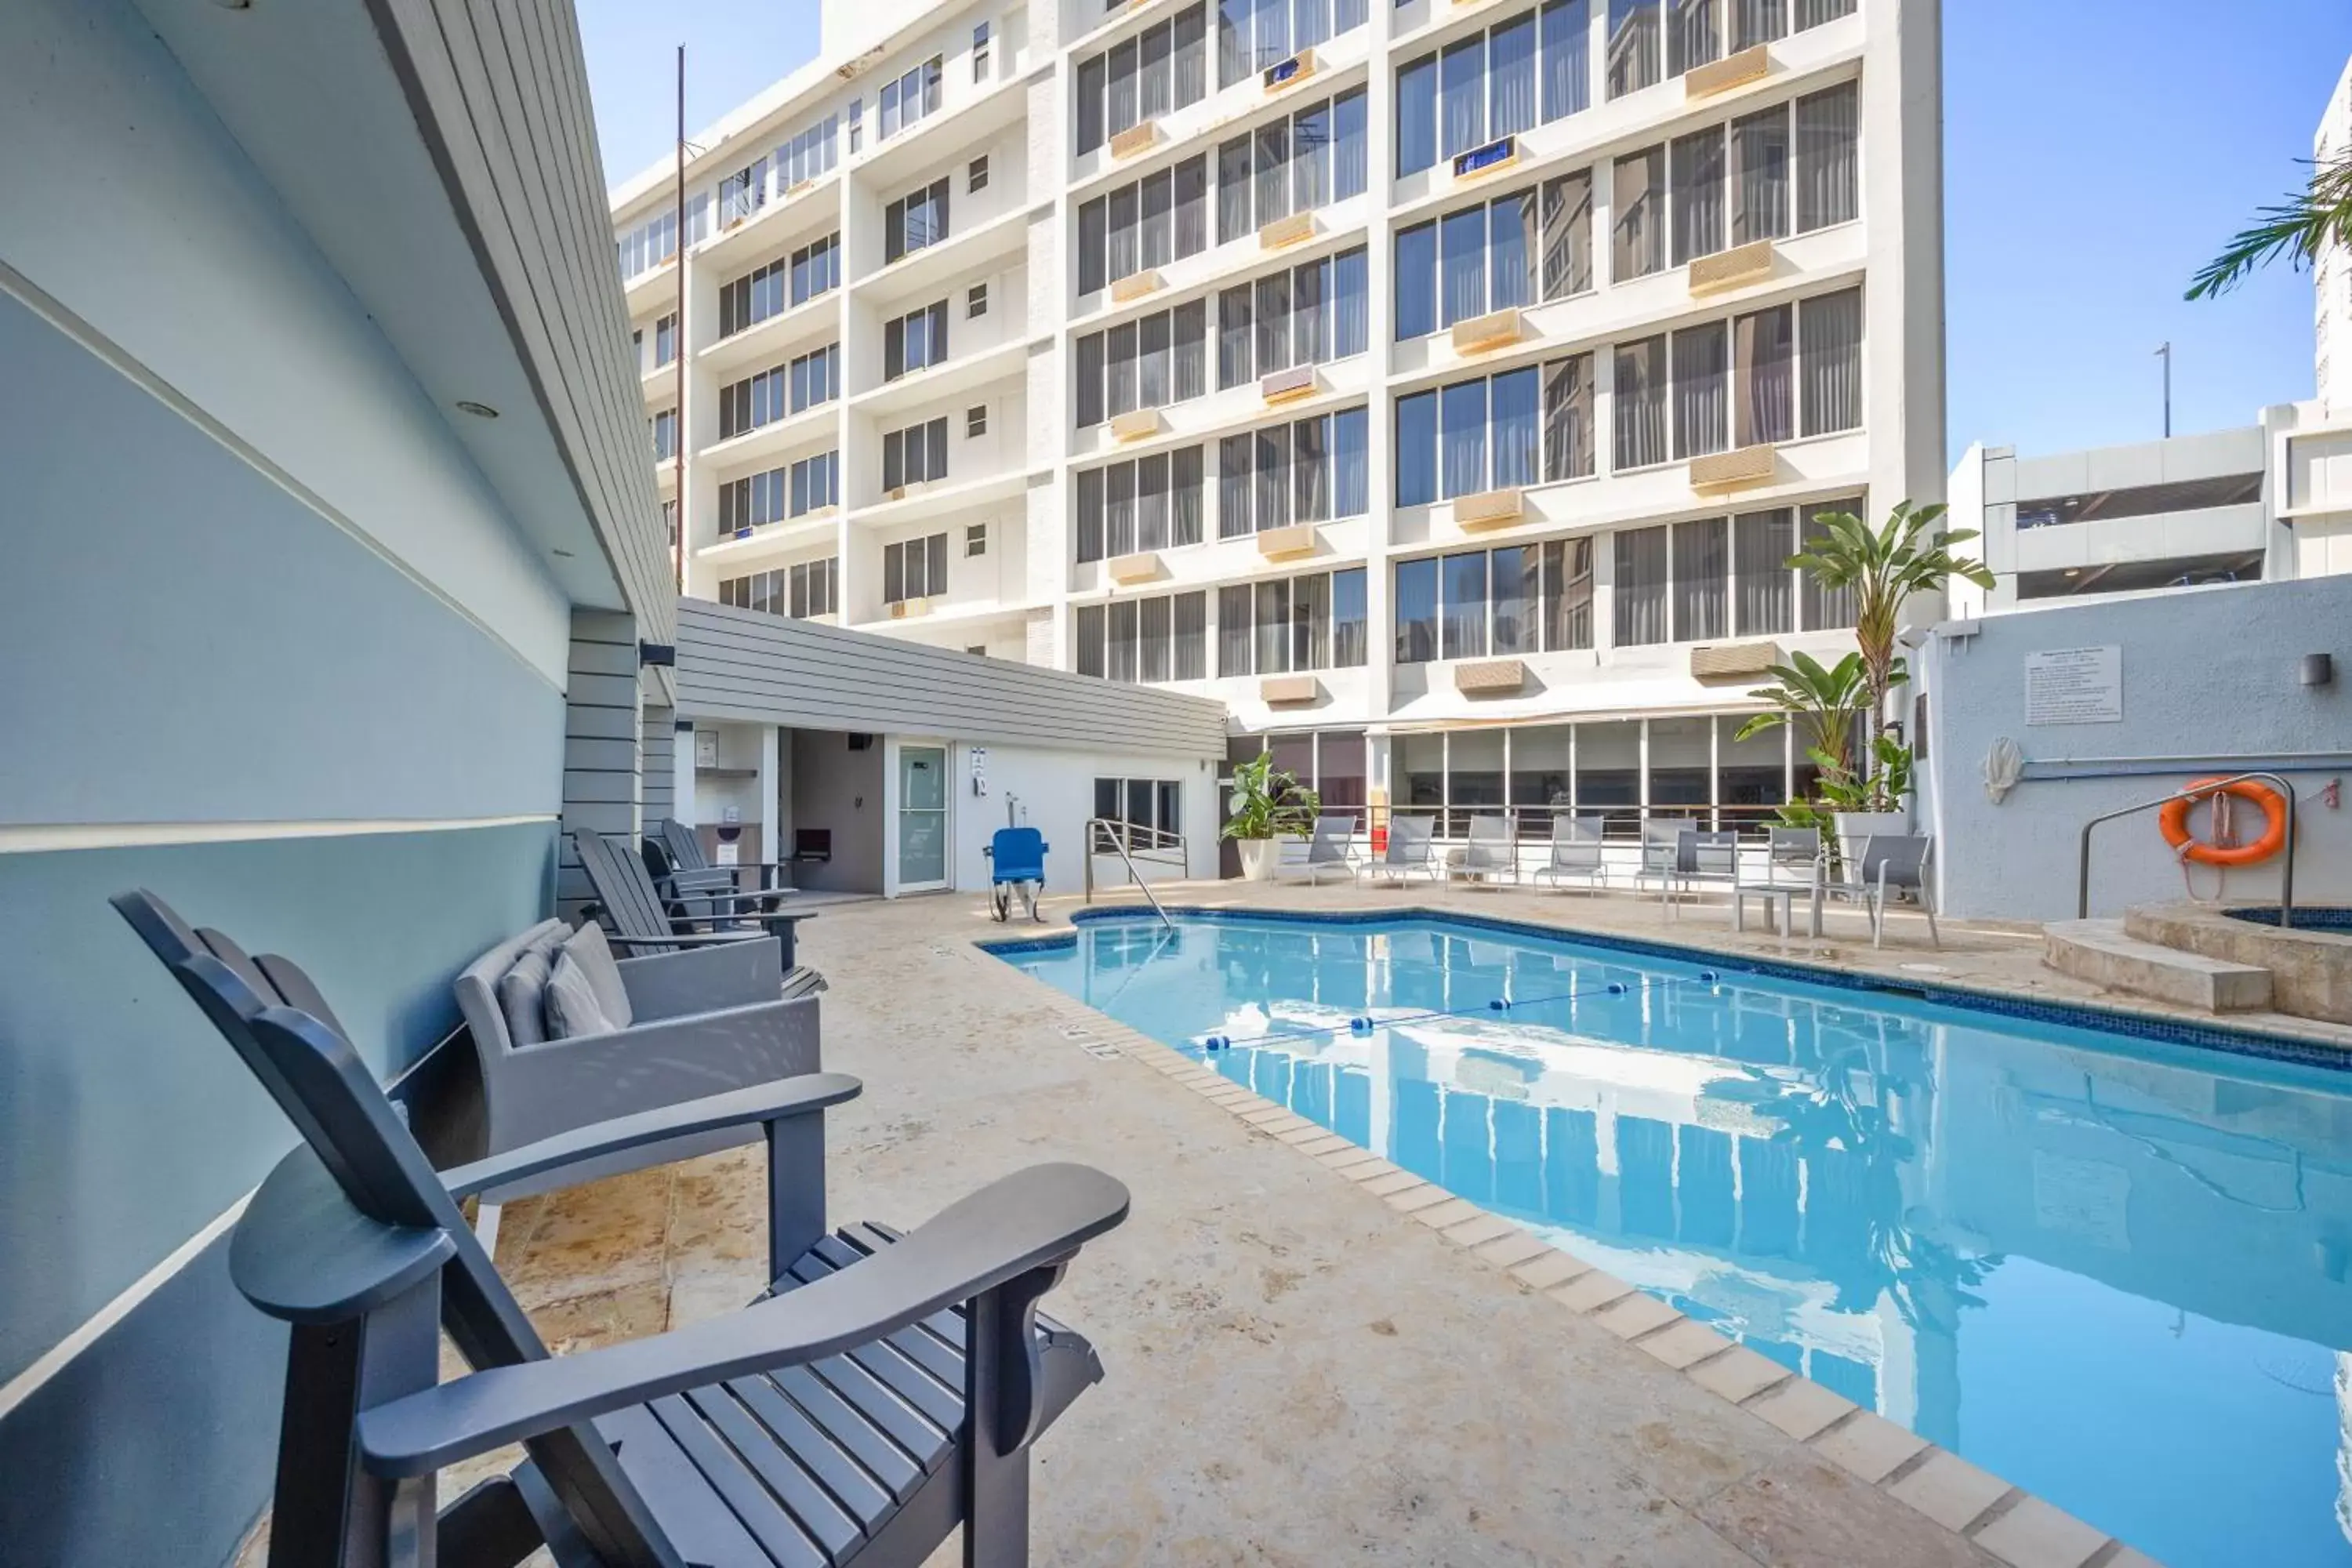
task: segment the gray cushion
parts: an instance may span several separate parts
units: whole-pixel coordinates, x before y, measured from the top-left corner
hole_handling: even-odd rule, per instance
[[[625,1029],[634,1023],[634,1010],[612,951],[600,926],[591,920],[562,942],[562,952],[574,959],[593,988],[597,1006],[612,1029]]]
[[[495,986],[495,997],[505,1023],[510,1046],[519,1048],[543,1043],[549,1037],[543,1011],[543,994],[551,973],[551,954],[557,942],[550,942],[547,946],[528,948]]]
[[[583,966],[577,961],[568,946],[558,955],[543,994],[546,1023],[551,1034],[557,1038],[572,1038],[613,1033],[615,1026],[604,1016],[598,1005],[595,991]]]

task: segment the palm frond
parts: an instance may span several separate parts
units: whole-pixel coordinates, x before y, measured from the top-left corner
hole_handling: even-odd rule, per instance
[[[2331,243],[2352,247],[2352,153],[2330,163],[2312,164],[2313,172],[2304,190],[2288,195],[2280,205],[2259,208],[2256,221],[2234,236],[2224,249],[2196,274],[2184,298],[2191,300],[2214,299],[2231,290],[2258,268],[2284,257],[2297,268],[2315,262],[2320,250]]]

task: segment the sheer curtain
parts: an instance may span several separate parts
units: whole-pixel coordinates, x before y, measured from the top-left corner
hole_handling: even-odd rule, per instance
[[[1717,253],[1725,247],[1724,176],[1725,132],[1718,127],[1677,139],[1672,145],[1673,260],[1679,267],[1694,258]]]
[[[1221,143],[1217,151],[1217,178],[1218,242],[1223,244],[1252,233],[1251,137],[1246,133]]]
[[[1206,300],[1196,300],[1179,306],[1172,311],[1174,342],[1171,388],[1171,400],[1180,402],[1204,395],[1206,388]]]
[[[1511,22],[1495,27],[1489,38],[1487,79],[1488,104],[1486,140],[1493,140],[1532,128],[1538,122],[1537,54],[1537,31],[1535,16],[1530,12]]]
[[[1310,212],[1326,205],[1331,197],[1332,130],[1330,107],[1327,102],[1300,111],[1294,118],[1292,131],[1292,212]]]
[[[1494,489],[1531,486],[1538,481],[1540,374],[1537,367],[1530,367],[1495,375],[1490,381],[1494,458],[1491,484]]]
[[[1539,13],[1541,59],[1541,118],[1548,122],[1582,110],[1590,105],[1590,0],[1549,0]]]
[[[1827,588],[1811,571],[1801,573],[1801,589],[1802,629],[1808,631],[1853,627],[1857,615],[1856,597],[1853,587]],[[1832,501],[1813,504],[1800,509],[1803,522],[1801,530],[1805,551],[1811,552],[1822,532],[1817,521],[1822,515],[1842,513],[1857,517],[1867,516],[1864,498],[1857,496]]]
[[[1291,276],[1286,270],[1258,279],[1255,286],[1255,331],[1256,374],[1261,377],[1289,368],[1294,362],[1291,353]]]
[[[1305,49],[1331,37],[1331,0],[1297,0],[1294,14],[1294,28],[1290,43],[1293,50]]]
[[[1179,449],[1171,456],[1170,543],[1175,547],[1200,543],[1202,536],[1203,447],[1194,447]]]
[[[1078,605],[1076,615],[1076,673],[1101,678],[1107,673],[1104,650],[1106,610],[1102,605]]]
[[[1735,323],[1735,362],[1737,368],[1735,407],[1735,445],[1742,447],[1790,440],[1795,435],[1793,381],[1793,323],[1790,307],[1784,306],[1740,317]]]
[[[1169,597],[1160,596],[1139,601],[1139,679],[1146,683],[1163,682],[1170,679],[1170,652],[1171,605]]]
[[[1431,391],[1399,397],[1395,408],[1396,462],[1395,504],[1399,506],[1428,505],[1437,500],[1437,395]]]
[[[1616,351],[1612,397],[1614,427],[1613,468],[1624,471],[1667,461],[1667,378],[1665,371],[1665,339],[1657,337],[1622,346]]]
[[[1618,531],[1614,534],[1612,642],[1617,647],[1656,645],[1668,641],[1668,611],[1667,529],[1664,526]]]
[[[1253,589],[1247,584],[1220,588],[1218,592],[1218,677],[1247,675],[1253,672]]]
[[[1254,28],[1255,68],[1261,72],[1288,58],[1293,51],[1291,37],[1291,0],[1257,0]]]
[[[1518,195],[1500,198],[1488,206],[1489,226],[1488,259],[1490,279],[1488,309],[1498,310],[1510,306],[1525,306],[1536,303],[1536,226],[1538,195],[1532,189]]]
[[[1727,634],[1727,603],[1728,567],[1726,519],[1715,518],[1673,524],[1673,593],[1675,607],[1672,640],[1685,642],[1721,637]]]
[[[1291,521],[1289,509],[1291,479],[1291,431],[1288,426],[1277,426],[1256,433],[1255,480],[1254,507],[1257,528],[1262,531],[1283,527]]]
[[[1801,233],[1858,217],[1858,85],[1851,83],[1795,101],[1796,227]]]
[[[1395,658],[1398,663],[1425,663],[1436,658],[1437,561],[1433,558],[1398,563],[1394,570],[1395,606]]]
[[[1679,459],[1723,451],[1727,444],[1728,415],[1728,343],[1726,325],[1717,321],[1673,334],[1674,455]]]
[[[1734,521],[1734,636],[1745,637],[1787,633],[1794,630],[1793,578],[1787,561],[1794,552],[1793,513],[1788,508],[1738,516]]]
[[[1369,501],[1368,440],[1369,410],[1360,407],[1333,415],[1330,442],[1332,474],[1332,515],[1340,519],[1366,514]]]
[[[1487,651],[1487,556],[1484,550],[1448,555],[1443,558],[1441,656],[1446,659],[1483,657]]]
[[[1250,45],[1252,0],[1217,0],[1218,18],[1218,85],[1222,89],[1254,73]]]
[[[1140,458],[1137,466],[1138,513],[1138,548],[1145,552],[1169,548],[1170,460],[1167,454],[1157,454]]]
[[[1136,511],[1136,466],[1131,462],[1115,464],[1106,470],[1105,534],[1107,553],[1114,557],[1132,553],[1137,550]]]
[[[1732,122],[1732,156],[1731,245],[1744,245],[1759,239],[1785,237],[1790,228],[1790,124],[1788,106],[1783,105]]]
[[[1796,0],[1796,27],[1801,30],[1819,26],[1851,14],[1856,9],[1857,0]]]
[[[1801,301],[1799,326],[1801,396],[1803,433],[1808,436],[1857,428],[1862,426],[1862,296],[1857,289]]]
[[[1223,291],[1219,297],[1219,333],[1218,360],[1220,390],[1229,389],[1253,378],[1252,342],[1252,290],[1246,283]]]
[[[1485,142],[1485,36],[1475,35],[1446,48],[1441,56],[1440,153],[1448,159]]]
[[[1171,605],[1172,647],[1171,679],[1180,681],[1204,679],[1207,673],[1205,639],[1206,619],[1206,593],[1197,592],[1174,595]]]
[[[1397,174],[1401,177],[1432,166],[1436,160],[1437,63],[1434,55],[1423,57],[1399,68],[1397,75]]]
[[[1540,586],[1535,576],[1541,553],[1535,548],[1511,547],[1493,551],[1490,563],[1491,588],[1492,651],[1496,655],[1538,652],[1534,640],[1535,618],[1530,612]]]
[[[1330,667],[1330,575],[1327,573],[1298,577],[1291,582],[1293,646],[1292,668],[1302,670],[1322,669]]]
[[[1609,97],[1613,100],[1661,81],[1660,0],[1610,0],[1607,67]]]
[[[1331,264],[1328,260],[1300,265],[1293,272],[1291,310],[1293,358],[1297,364],[1319,363],[1330,357],[1328,347],[1329,289]]]
[[[1222,438],[1219,447],[1219,538],[1244,537],[1254,531],[1252,506],[1254,442],[1251,436],[1244,434]]]
[[[1108,605],[1107,674],[1111,680],[1132,683],[1137,679],[1137,601],[1128,600]]]
[[[1205,153],[1180,163],[1173,171],[1173,215],[1172,239],[1173,256],[1181,258],[1202,251],[1208,245],[1207,201],[1208,161]]]
[[[1730,48],[1735,52],[1783,37],[1788,30],[1789,0],[1731,0],[1731,31]]]
[[[1335,99],[1332,109],[1333,153],[1330,200],[1338,201],[1363,194],[1368,184],[1368,94],[1360,88]]]
[[[1293,433],[1294,519],[1303,522],[1326,521],[1332,517],[1329,456],[1329,421],[1327,416],[1297,422]]]
[[[1590,476],[1593,473],[1592,401],[1592,356],[1588,353],[1551,363],[1545,367],[1544,410],[1544,478],[1548,482]]]
[[[1446,215],[1440,223],[1440,326],[1484,314],[1486,309],[1486,208],[1482,205]]]
[[[1172,169],[1146,178],[1140,183],[1139,262],[1143,268],[1163,267],[1173,258],[1174,173]]]
[[[1361,247],[1337,255],[1332,263],[1332,290],[1333,301],[1330,357],[1337,361],[1367,352],[1369,326],[1368,251]]]
[[[1664,202],[1665,150],[1660,146],[1618,159],[1614,164],[1612,202],[1614,243],[1612,282],[1620,282],[1662,270],[1666,263]]]
[[[1285,216],[1292,210],[1289,201],[1290,127],[1288,121],[1278,120],[1258,128],[1255,133],[1255,216],[1259,226]]]
[[[1289,584],[1288,581],[1260,582],[1255,588],[1255,662],[1258,674],[1281,673],[1289,669]]]
[[[1669,6],[1667,75],[1679,76],[1691,68],[1712,62],[1720,56],[1720,34],[1717,0],[1666,0]]]
[[[1483,378],[1449,385],[1442,390],[1440,425],[1441,494],[1447,499],[1484,491],[1486,487],[1487,384]]]

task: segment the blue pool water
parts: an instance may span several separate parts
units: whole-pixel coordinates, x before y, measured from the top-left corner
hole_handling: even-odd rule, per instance
[[[1898,995],[1750,973],[1536,933],[1416,918],[1361,922],[1194,919],[1089,921],[1060,943],[1003,950],[1004,960],[1461,1195],[1519,1221],[1790,1366],[2175,1565],[2352,1563],[2352,1075]]]

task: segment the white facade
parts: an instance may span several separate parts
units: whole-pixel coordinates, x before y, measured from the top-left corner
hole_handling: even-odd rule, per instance
[[[1797,779],[1786,737],[1732,742],[1763,666],[1790,648],[1844,646],[1839,608],[1782,564],[1811,512],[1937,500],[1944,490],[1938,12],[1931,0],[1788,0],[1780,5],[1297,0],[1294,5],[948,3],[923,9],[829,6],[824,57],[699,136],[687,173],[686,371],[664,362],[681,282],[658,231],[677,202],[667,163],[621,187],[614,207],[651,417],[685,399],[684,566],[688,594],[1218,698],[1244,733],[1269,732],[1338,805],[1769,808]],[[793,362],[831,347],[839,396],[793,409]],[[781,263],[782,309],[747,324],[743,280]],[[933,309],[947,319],[944,363],[904,370],[930,335]],[[793,304],[793,267],[824,280],[831,243],[839,283]],[[943,182],[945,237],[898,256],[904,236],[926,234]],[[767,412],[767,370],[784,383],[780,416],[737,433]]]

